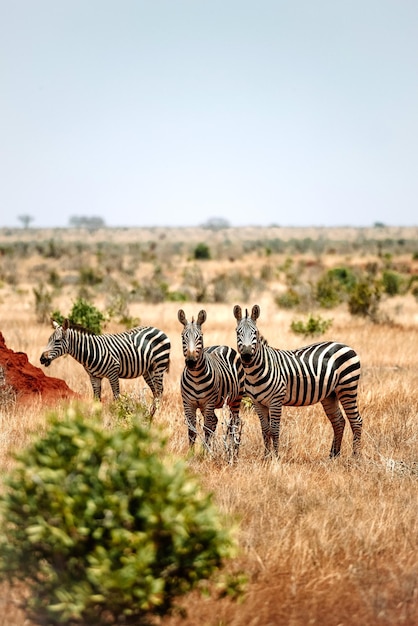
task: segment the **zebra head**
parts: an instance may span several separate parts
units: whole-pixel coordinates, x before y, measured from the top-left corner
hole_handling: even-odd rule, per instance
[[[195,369],[203,352],[203,335],[201,327],[206,319],[206,310],[201,310],[198,315],[197,321],[195,322],[193,317],[191,322],[187,321],[184,311],[181,308],[178,312],[178,319],[183,326],[182,337],[182,344],[186,367],[191,370]]]
[[[244,318],[240,305],[235,305],[233,310],[235,319],[237,320],[237,326],[236,330],[237,336],[237,348],[244,365],[249,365],[252,361],[256,352],[257,345],[259,338],[259,333],[256,322],[260,314],[260,308],[258,305],[254,305],[250,317],[248,315],[248,310],[246,309]]]
[[[40,358],[40,363],[46,367],[50,365],[53,360],[62,355],[67,353],[68,347],[67,329],[69,328],[69,322],[66,318],[61,326],[53,320],[51,320],[54,331],[50,337],[47,345]]]

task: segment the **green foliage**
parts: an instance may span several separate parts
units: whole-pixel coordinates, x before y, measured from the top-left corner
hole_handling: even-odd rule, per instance
[[[211,258],[211,256],[210,249],[206,243],[200,243],[196,245],[196,246],[193,253],[193,258],[196,260],[207,260]]]
[[[22,580],[29,593],[21,599],[31,619],[39,625],[101,626],[112,624],[149,624],[153,615],[166,615],[172,610],[177,598],[212,578],[221,568],[234,549],[228,525],[222,521],[209,495],[203,493],[183,462],[163,460],[165,442],[135,420],[132,427],[113,431],[102,428],[99,409],[95,419],[87,417],[79,407],[68,409],[64,418],[51,417],[47,433],[38,439],[27,449],[17,454],[13,468],[6,477],[0,500],[2,532],[0,536],[0,577],[12,584]],[[233,592],[233,581],[229,581],[229,591]]]
[[[336,306],[346,299],[347,295],[355,286],[357,279],[355,274],[350,268],[344,267],[337,267],[329,270],[321,276],[316,285],[315,292],[315,298],[319,305],[324,308],[332,308]]]
[[[328,274],[338,282],[345,291],[349,292],[354,286],[357,280],[356,275],[352,269],[345,267],[336,267],[329,270]]]
[[[373,321],[377,321],[377,317],[378,309],[381,297],[381,289],[378,281],[372,277],[366,276],[358,281],[352,290],[348,302],[349,312],[353,315],[366,317],[370,317]]]
[[[73,306],[68,318],[71,323],[80,325],[84,327],[88,330],[96,334],[102,334],[102,324],[107,318],[93,305],[82,298],[78,298],[73,304]],[[65,317],[59,310],[52,312],[51,316],[55,321],[62,325]]]
[[[275,302],[279,308],[289,309],[296,308],[300,303],[300,297],[295,289],[289,288],[284,293],[280,294],[275,297]]]
[[[106,318],[95,306],[89,303],[82,298],[78,298],[74,303],[69,317],[70,322],[84,326],[87,329],[97,334],[101,334],[102,330],[102,324]]]
[[[291,321],[291,330],[296,334],[301,334],[307,337],[310,336],[318,336],[323,334],[331,327],[332,323],[332,319],[324,319],[319,315],[315,317],[311,315],[309,315],[306,321],[298,320],[300,321]]]
[[[319,305],[324,308],[333,308],[342,302],[342,291],[340,283],[328,272],[318,280],[315,289],[315,298]]]
[[[382,275],[382,280],[383,290],[387,295],[392,296],[398,295],[402,292],[404,280],[401,274],[397,272],[389,270],[385,270]]]
[[[121,394],[118,398],[111,403],[110,408],[111,413],[114,419],[114,424],[118,427],[131,427],[134,421],[139,421],[143,424],[149,425],[152,421],[152,417],[148,406],[144,398],[133,394]]]

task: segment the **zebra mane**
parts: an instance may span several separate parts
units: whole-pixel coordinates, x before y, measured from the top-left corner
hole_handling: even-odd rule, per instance
[[[269,345],[268,341],[263,335],[259,334],[259,340],[262,345],[267,346]]]
[[[69,322],[69,328],[76,330],[83,334],[92,335],[98,335],[95,332],[79,324],[71,322]]]

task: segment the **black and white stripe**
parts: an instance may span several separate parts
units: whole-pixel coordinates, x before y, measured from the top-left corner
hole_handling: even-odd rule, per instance
[[[196,437],[196,413],[198,408],[202,414],[204,419],[205,441],[207,445],[216,429],[218,419],[214,410],[221,408],[226,404],[229,408],[232,415],[232,422],[235,427],[239,426],[239,413],[240,405],[244,392],[244,371],[236,350],[226,345],[216,345],[204,348],[202,326],[206,319],[206,312],[202,309],[198,315],[197,321],[188,322],[183,310],[178,310],[178,319],[183,326],[182,337],[182,343],[185,365],[181,379],[181,392],[190,446],[194,445]]]
[[[233,310],[237,325],[237,346],[245,372],[247,393],[251,397],[260,420],[266,455],[270,453],[270,445],[272,441],[274,454],[278,454],[278,447],[282,406],[307,406],[321,402],[326,414],[332,425],[334,435],[330,456],[339,456],[345,424],[345,420],[339,404],[343,407],[353,433],[353,454],[359,454],[362,428],[362,420],[358,410],[357,401],[358,385],[361,371],[360,360],[356,352],[345,344],[327,341],[311,345],[295,350],[281,350],[270,347],[265,339],[260,335],[256,322],[260,314],[260,307],[254,304],[250,317],[247,310],[244,317],[240,306],[236,305]]]
[[[72,327],[66,319],[62,326],[53,321],[54,332],[49,339],[47,346],[39,359],[43,365],[49,366],[51,361],[65,354],[69,354],[81,364],[89,374],[95,399],[101,399],[102,378],[108,378],[115,399],[120,395],[119,379],[131,379],[143,376],[153,394],[154,400],[151,413],[155,412],[157,401],[161,398],[163,391],[163,374],[169,369],[170,341],[164,332],[156,328],[147,326],[134,328],[121,333],[96,335],[76,326]]]

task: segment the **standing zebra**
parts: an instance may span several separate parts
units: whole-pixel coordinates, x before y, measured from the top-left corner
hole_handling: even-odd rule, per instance
[[[182,337],[182,343],[185,365],[181,379],[181,392],[185,416],[188,429],[189,445],[193,447],[196,437],[196,412],[199,408],[204,418],[205,441],[207,445],[216,429],[218,419],[215,413],[215,409],[221,408],[226,404],[229,408],[232,415],[230,426],[232,433],[234,451],[233,456],[237,455],[239,444],[240,418],[239,413],[240,405],[244,392],[244,371],[237,352],[231,347],[223,345],[217,345],[204,348],[202,326],[206,319],[206,311],[201,310],[198,315],[197,321],[188,322],[183,310],[178,310],[178,319],[183,326]]]
[[[170,342],[166,334],[157,328],[149,327],[138,327],[116,334],[96,335],[76,325],[71,326],[67,319],[62,326],[52,320],[54,331],[49,339],[48,344],[40,358],[40,363],[48,367],[51,361],[65,354],[69,354],[83,366],[90,377],[95,399],[101,400],[102,379],[108,377],[115,400],[120,395],[119,379],[131,379],[143,376],[153,395],[153,401],[151,409],[151,416],[155,413],[157,404],[163,393],[163,376],[169,369]]]
[[[282,406],[308,406],[321,402],[327,416],[331,423],[334,434],[330,457],[339,456],[345,424],[345,420],[340,407],[341,402],[353,433],[353,454],[359,454],[362,428],[362,420],[357,407],[357,393],[360,374],[360,359],[353,349],[341,343],[329,342],[316,343],[296,350],[281,350],[270,347],[265,339],[260,335],[256,322],[260,314],[260,307],[254,304],[250,318],[247,310],[244,318],[240,306],[236,305],[233,310],[237,325],[237,346],[245,370],[247,394],[252,398],[260,421],[266,456],[270,453],[270,440],[272,441],[274,454],[278,455],[278,447]]]

